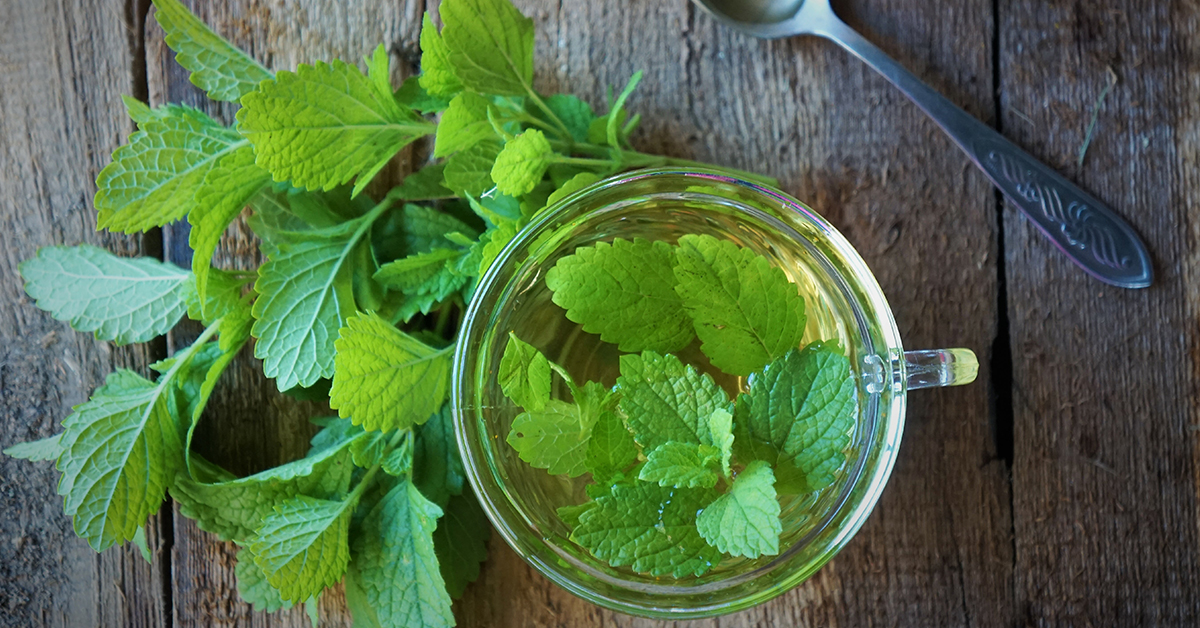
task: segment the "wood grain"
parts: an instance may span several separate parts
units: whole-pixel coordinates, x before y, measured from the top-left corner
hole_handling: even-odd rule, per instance
[[[1183,235],[1196,228],[1196,60],[1194,38],[1198,23],[1195,3],[1116,1],[1090,11],[1073,2],[1000,1],[1003,124],[1017,142],[1058,168],[1128,219],[1145,238],[1156,261],[1155,286],[1141,291],[1116,290],[1093,281],[1065,262],[1013,209],[1005,212],[1006,270],[1014,363],[1013,390],[1015,461],[1013,471],[1018,597],[1025,622],[1040,625],[1194,625],[1200,617],[1200,542],[1197,537],[1196,471],[1196,379],[1197,344],[1195,240]],[[1076,155],[1110,66],[1119,79],[1099,111],[1095,134],[1081,169]]]
[[[52,3],[7,3],[0,24],[0,217],[5,240],[0,249],[0,323],[0,444],[6,445],[56,434],[72,406],[82,402],[114,367],[126,367],[145,373],[147,361],[161,356],[161,347],[118,348],[77,333],[34,307],[24,295],[17,265],[44,245],[91,242],[126,255],[157,254],[158,236],[128,237],[96,233],[92,200],[95,176],[107,162],[108,155],[133,128],[120,106],[119,95],[139,91],[139,19],[135,3],[69,1]],[[108,626],[161,627],[170,617],[162,561],[148,566],[132,546],[98,555],[74,535],[55,490],[58,475],[49,463],[32,464],[0,455],[0,626]],[[161,556],[157,516],[149,522],[151,547]]]

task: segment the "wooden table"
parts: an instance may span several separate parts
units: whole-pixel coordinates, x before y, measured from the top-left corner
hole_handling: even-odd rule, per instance
[[[955,101],[1116,208],[1145,237],[1156,261],[1156,285],[1140,292],[1105,287],[1071,265],[997,193],[925,116],[870,70],[825,42],[807,39],[763,43],[727,31],[683,0],[519,0],[518,5],[537,22],[538,84],[602,103],[606,87],[643,68],[647,76],[631,107],[647,116],[639,148],[770,173],[832,221],[862,252],[891,299],[905,342],[912,347],[966,346],[982,358],[979,381],[971,386],[912,394],[901,456],[879,507],[852,543],[813,579],[768,605],[694,626],[1185,626],[1200,622],[1200,531],[1197,524],[1200,340],[1200,208],[1195,200],[1200,179],[1200,5],[1194,0],[1116,0],[1093,4],[1057,0],[853,0],[836,7],[847,20]],[[187,266],[186,237],[176,227],[134,238],[94,232],[93,180],[132,128],[118,96],[201,103],[202,97],[171,58],[145,0],[2,1],[0,24],[0,252],[0,444],[46,436],[118,364],[142,371],[176,342],[120,349],[73,332],[29,304],[15,266],[42,245],[93,242],[126,254],[160,255]],[[265,616],[236,599],[232,550],[166,506],[150,525],[154,563],[148,566],[131,547],[96,555],[70,532],[50,467],[0,458],[0,624],[7,626],[304,626],[301,610]],[[434,3],[364,0],[191,0],[208,23],[275,69],[291,69],[302,61],[360,58],[382,40],[389,46],[400,80],[417,69],[419,16]],[[318,410],[282,399],[245,356],[206,413],[204,452],[242,473],[280,462],[304,450],[304,417]],[[660,626],[594,607],[548,584],[496,538],[481,578],[455,608],[462,626]],[[227,235],[223,259],[250,268],[258,262],[245,229]],[[327,594],[320,609],[326,626],[350,625],[339,596]],[[1117,81],[1102,104],[1086,157],[1078,154],[1098,97],[1110,82],[1110,67]],[[228,122],[233,109],[203,105]]]

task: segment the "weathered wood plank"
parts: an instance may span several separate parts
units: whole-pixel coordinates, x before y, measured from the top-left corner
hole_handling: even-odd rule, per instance
[[[1118,1],[1091,8],[1076,3],[1009,0],[999,3],[1004,127],[1016,141],[1057,167],[1127,218],[1145,238],[1156,261],[1155,286],[1141,291],[1116,290],[1092,280],[1065,261],[1011,208],[1005,211],[1006,268],[1014,366],[1013,392],[1015,460],[1013,469],[1018,597],[1025,622],[1032,625],[1194,625],[1200,615],[1200,541],[1197,536],[1196,370],[1198,363],[1196,234],[1197,100],[1195,33],[1200,24],[1196,3]],[[1094,136],[1081,169],[1076,160],[1096,100],[1108,83],[1107,67],[1119,77],[1100,110]]]
[[[551,3],[528,0],[517,4],[537,20],[538,83],[547,89],[566,89],[602,106],[606,85],[622,85],[635,69],[648,73],[631,107],[647,120],[634,142],[642,149],[768,172],[834,222],[862,252],[891,299],[906,342],[914,347],[957,345],[973,348],[986,361],[997,330],[997,216],[992,189],[931,122],[881,79],[834,47],[811,39],[767,43],[732,34],[683,2],[652,3],[619,1]],[[1014,620],[1008,469],[996,453],[991,431],[987,364],[973,387],[913,395],[901,458],[879,508],[849,547],[810,582],[764,607],[695,626],[1011,625]],[[990,2],[847,2],[843,13],[922,76],[985,120],[993,117]],[[550,585],[494,539],[489,563],[458,609],[464,626],[666,625],[599,610]]]
[[[119,95],[142,91],[138,2],[85,1],[9,3],[0,22],[0,224],[5,235],[0,262],[0,445],[29,440],[61,431],[60,422],[117,366],[141,371],[160,352],[148,347],[116,348],[75,332],[36,309],[24,294],[16,266],[45,245],[93,242],[124,254],[156,253],[159,238],[115,236],[95,233],[94,178],[114,148],[134,129],[121,108]],[[131,545],[98,555],[74,535],[55,490],[58,475],[49,463],[31,463],[0,457],[0,626],[165,626],[169,616],[162,560],[149,567]],[[159,534],[151,531],[150,542],[161,558]],[[156,531],[157,516],[149,524]]]
[[[393,55],[396,84],[412,72],[422,7],[403,3],[384,6],[369,1],[303,0],[272,2],[248,1],[214,3],[184,2],[211,27],[273,69],[294,69],[298,64],[338,58],[355,61],[370,53],[377,44],[384,43]],[[197,435],[197,447],[204,455],[239,474],[248,474],[304,455],[313,430],[307,418],[329,415],[329,407],[297,402],[279,393],[247,349],[231,366],[216,389]],[[173,574],[171,583],[176,626],[223,626],[304,627],[310,624],[301,607],[273,614],[258,613],[238,598],[234,570],[236,547],[200,530],[176,511],[174,519]],[[146,27],[146,48],[150,101],[154,104],[181,102],[200,107],[228,124],[237,106],[213,103],[188,81],[187,72],[176,64],[157,23],[151,15]],[[226,233],[216,257],[216,265],[226,268],[255,268],[262,262],[253,233],[240,221]],[[186,223],[164,228],[164,247],[167,258],[187,268],[190,262]],[[339,590],[327,592],[321,600],[321,625],[334,628],[351,624]],[[171,343],[191,342],[195,329],[174,333]],[[404,171],[408,151],[391,168],[392,173]]]

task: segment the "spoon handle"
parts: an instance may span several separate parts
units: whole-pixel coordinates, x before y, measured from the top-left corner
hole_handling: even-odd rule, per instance
[[[1141,288],[1151,285],[1153,273],[1149,253],[1138,235],[1128,224],[1105,205],[942,96],[839,19],[821,2],[809,1],[801,8],[805,32],[831,39],[878,71],[912,100],[935,121],[1006,196],[1069,258],[1100,281],[1124,288]],[[824,10],[804,11],[817,6]]]

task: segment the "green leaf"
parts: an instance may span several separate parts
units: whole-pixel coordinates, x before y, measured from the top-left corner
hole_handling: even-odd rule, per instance
[[[718,479],[717,473],[711,468],[719,463],[720,451],[711,446],[673,441],[669,441],[648,453],[646,463],[641,469],[637,479],[649,482],[655,482],[664,487],[689,488],[711,488],[715,486]]]
[[[387,431],[406,428],[424,422],[440,408],[448,390],[452,347],[435,349],[400,331],[376,315],[360,313],[348,319],[337,341],[336,367],[330,397],[330,405],[339,411],[339,415],[369,430]]]
[[[211,30],[177,0],[153,0],[157,10],[154,16],[165,32],[165,42],[176,54],[176,61],[191,72],[190,79],[192,83],[207,92],[208,96],[214,100],[236,102],[245,94],[254,90],[261,81],[272,78],[272,73],[245,53]]]
[[[265,517],[248,546],[254,556],[255,563],[260,567],[270,584],[279,590],[281,599],[294,603],[303,601],[318,594],[325,588],[339,581],[345,572],[349,559],[348,533],[353,506],[353,501],[333,501],[301,495],[276,504],[273,512]]]
[[[617,149],[621,148],[619,131],[627,116],[624,104],[640,82],[643,76],[643,71],[637,71],[631,77],[626,86],[613,104],[609,113],[606,117],[605,130],[606,139],[611,146]]]
[[[530,128],[506,143],[496,159],[490,174],[499,192],[515,196],[521,196],[531,191],[541,181],[555,154],[548,141],[540,130]]]
[[[136,531],[132,540],[132,542],[137,548],[142,557],[147,564],[152,564],[152,555],[145,534],[145,529],[143,526],[139,526]]]
[[[454,271],[456,261],[463,257],[465,250],[435,249],[425,253],[421,253],[387,263],[379,268],[374,275],[375,279],[388,288],[400,291],[407,295],[416,296],[430,296],[434,302],[440,302],[459,290],[465,285],[467,278]]]
[[[380,626],[391,628],[418,626],[432,628],[453,626],[455,622],[451,610],[451,601],[436,558],[433,534],[442,510],[423,496],[411,482],[401,482],[386,494],[364,518],[361,531],[356,534],[353,565],[348,578],[362,594]]]
[[[799,346],[804,334],[806,320],[804,299],[782,270],[763,257],[730,241],[717,239],[707,235],[687,235],[680,238],[675,273],[679,283],[676,289],[693,320],[696,332],[702,342],[702,349],[716,367],[732,375],[745,376]]]
[[[437,127],[434,156],[443,157],[471,147],[483,140],[494,139],[496,135],[488,116],[488,110],[491,105],[489,100],[473,92],[463,92],[450,101],[449,106],[442,116]]]
[[[463,493],[465,485],[465,472],[458,451],[450,405],[446,403],[439,412],[434,415],[417,430],[412,477],[415,484],[426,498],[443,508],[454,497]]]
[[[719,551],[705,542],[696,529],[696,514],[717,496],[713,489],[686,489],[664,488],[648,482],[637,482],[631,485],[619,484],[613,486],[610,493],[595,499],[596,506],[583,512],[571,538],[614,567],[631,565],[633,569],[656,577],[670,575],[676,578],[702,575],[720,560]]]
[[[354,67],[336,59],[332,64],[300,65],[296,72],[280,72],[274,80],[263,82],[257,90],[246,95],[237,116],[239,129],[254,146],[257,164],[269,171],[277,181],[289,180],[293,185],[309,189],[330,190],[358,176],[353,192],[356,196],[383,166],[402,148],[416,139],[433,132],[433,125],[424,121],[415,113],[396,102],[390,90],[384,90]]]
[[[350,447],[354,441],[368,436],[360,431],[337,439],[326,448],[313,452],[307,457],[246,477],[207,483],[181,474],[171,487],[171,494],[179,504],[183,515],[196,521],[201,529],[215,534],[222,540],[233,540],[244,543],[251,539],[264,518],[273,512],[273,505],[303,494],[318,497],[334,497],[348,486],[353,468]],[[197,456],[192,457],[199,466],[210,465]]]
[[[283,600],[278,590],[269,583],[265,574],[255,561],[253,552],[242,546],[237,553],[235,572],[239,596],[246,602],[251,604],[256,611],[272,613],[282,609],[289,609],[294,605],[290,602]]]
[[[404,106],[424,114],[430,114],[444,111],[449,105],[449,101],[444,98],[430,94],[425,88],[420,85],[420,76],[409,76],[395,93],[395,98]]]
[[[453,248],[457,245],[447,237],[451,234],[460,233],[473,240],[479,233],[452,215],[427,207],[411,205],[405,205],[402,218],[403,228],[403,237],[408,255],[431,251],[437,248]]]
[[[753,461],[738,475],[729,491],[715,500],[701,512],[696,521],[697,529],[707,542],[726,554],[755,558],[764,555],[775,555],[779,553],[779,538],[783,528],[779,519],[780,507],[774,487],[775,478],[768,463],[761,461]]]
[[[263,373],[275,379],[281,392],[297,385],[308,387],[322,377],[331,377],[334,372],[335,340],[345,321],[356,312],[352,283],[353,265],[344,263],[352,255],[359,240],[382,210],[386,210],[386,203],[359,220],[326,231],[323,237],[319,231],[310,232],[316,239],[280,244],[277,249],[268,250],[269,260],[260,267],[255,289],[259,295],[253,306],[254,323],[252,333],[258,340],[255,346],[255,356],[263,360]],[[354,233],[345,233],[353,227]]]
[[[507,0],[447,0],[438,7],[444,24],[442,36],[456,74],[465,87],[483,93],[514,96],[525,95],[532,83],[533,67],[534,27],[532,20],[525,17]]]
[[[586,142],[588,138],[588,131],[591,124],[596,117],[590,105],[575,96],[568,94],[555,94],[544,99],[544,103],[567,128],[571,134],[571,139],[577,142]]]
[[[730,465],[734,442],[733,427],[733,414],[723,409],[717,409],[708,417],[707,422],[713,447],[719,452],[722,472],[724,476],[729,477],[731,472]]]
[[[419,41],[422,52],[419,85],[432,95],[443,98],[449,99],[462,90],[462,84],[456,74],[455,65],[450,58],[450,52],[442,37],[438,32],[427,11],[423,17]]]
[[[620,360],[620,376],[617,381],[617,390],[621,393],[620,407],[627,417],[638,443],[647,451],[655,449],[669,441],[690,442],[707,445],[714,445],[706,419],[717,410],[732,411],[732,406],[723,390],[706,374],[700,374],[693,366],[683,364],[675,355],[661,355],[647,351],[639,355],[621,355]]]
[[[856,415],[857,398],[848,358],[821,344],[813,344],[803,350],[792,350],[750,377],[748,391],[739,398],[735,419],[742,434],[733,442],[741,457],[757,457],[755,449],[768,447],[778,452],[777,470],[783,481],[784,465],[791,464],[801,471],[801,479],[780,487],[781,492],[808,492],[831,485],[845,461],[844,451],[848,446]]]
[[[97,339],[123,344],[148,341],[166,333],[176,324],[186,311],[185,297],[190,276],[186,271],[148,257],[122,258],[95,246],[79,245],[74,247],[42,247],[36,256],[19,264],[18,269],[25,280],[25,290],[40,309],[49,312],[55,319],[67,322],[77,331],[94,332]]]
[[[156,119],[162,115],[166,114],[169,110],[162,108],[157,112],[151,109],[147,104],[132,96],[126,95],[122,95],[121,97],[126,109],[127,114],[133,121],[139,125],[145,122]]]
[[[61,440],[62,434],[56,434],[49,437],[33,441],[17,443],[3,450],[4,454],[14,458],[38,462],[43,461],[52,461],[57,460],[63,450]]]
[[[428,165],[407,176],[400,185],[389,191],[388,197],[404,201],[421,201],[445,199],[455,197],[454,193],[444,185],[445,177],[445,165],[440,163],[435,165]]]
[[[456,153],[447,160],[445,171],[445,185],[458,195],[478,197],[495,187],[491,173],[502,146],[497,142],[488,140],[477,143],[470,148]]]
[[[395,97],[390,80],[390,61],[385,45],[381,43],[375,48],[370,56],[363,58],[368,67],[367,76],[376,88],[377,92],[381,94],[386,93]]]
[[[540,351],[520,339],[510,330],[508,341],[500,363],[497,378],[504,393],[516,404],[529,411],[542,411],[550,399],[551,382],[550,363]]]
[[[188,221],[190,225],[189,244],[193,250],[192,269],[196,279],[196,288],[202,300],[207,291],[208,278],[213,256],[221,237],[228,227],[257,193],[270,183],[270,174],[255,165],[253,148],[246,143],[240,148],[221,157],[205,177],[204,184],[195,192],[195,206],[188,212]]]
[[[633,436],[617,413],[610,411],[601,411],[593,428],[588,444],[586,459],[587,468],[597,482],[605,483],[637,460],[638,452]]]
[[[520,458],[536,468],[545,469],[552,475],[579,476],[587,471],[586,460],[587,444],[592,424],[586,423],[578,405],[551,399],[542,410],[525,412],[517,416],[512,423],[507,441],[518,453]],[[591,416],[592,422],[598,417]]]
[[[469,584],[478,578],[481,564],[487,559],[487,544],[492,532],[491,525],[473,493],[468,492],[452,498],[444,509],[444,514],[439,521],[433,536],[435,550],[447,593],[454,599],[460,598]]]
[[[197,207],[196,194],[202,188],[209,173],[223,157],[249,145],[236,131],[223,127],[199,110],[177,105],[162,110],[162,114],[139,124],[139,130],[131,135],[128,142],[113,153],[113,161],[98,174],[94,204],[98,214],[98,227],[129,233],[148,230],[178,220]]]
[[[586,332],[599,334],[603,341],[619,345],[620,350],[632,352],[647,350],[661,352],[678,350],[689,344],[694,336],[691,320],[675,290],[676,282],[672,269],[675,257],[672,248],[664,242],[638,238],[632,241],[617,238],[612,243],[600,242],[592,246],[579,248],[571,255],[561,258],[547,274],[545,283],[553,292],[553,301],[565,309],[567,318],[581,325]]]
[[[587,187],[600,180],[599,176],[592,173],[584,172],[575,175],[556,190],[550,194],[545,205],[549,207],[570,196],[576,192]]]
[[[65,421],[57,467],[63,474],[57,492],[64,497],[64,511],[74,519],[74,530],[98,552],[133,538],[138,528],[161,506],[168,485],[184,461],[178,425],[168,413],[166,393],[172,384],[171,377],[163,376],[157,384],[124,369],[109,374],[105,385],[97,389],[88,401],[75,407]]]

